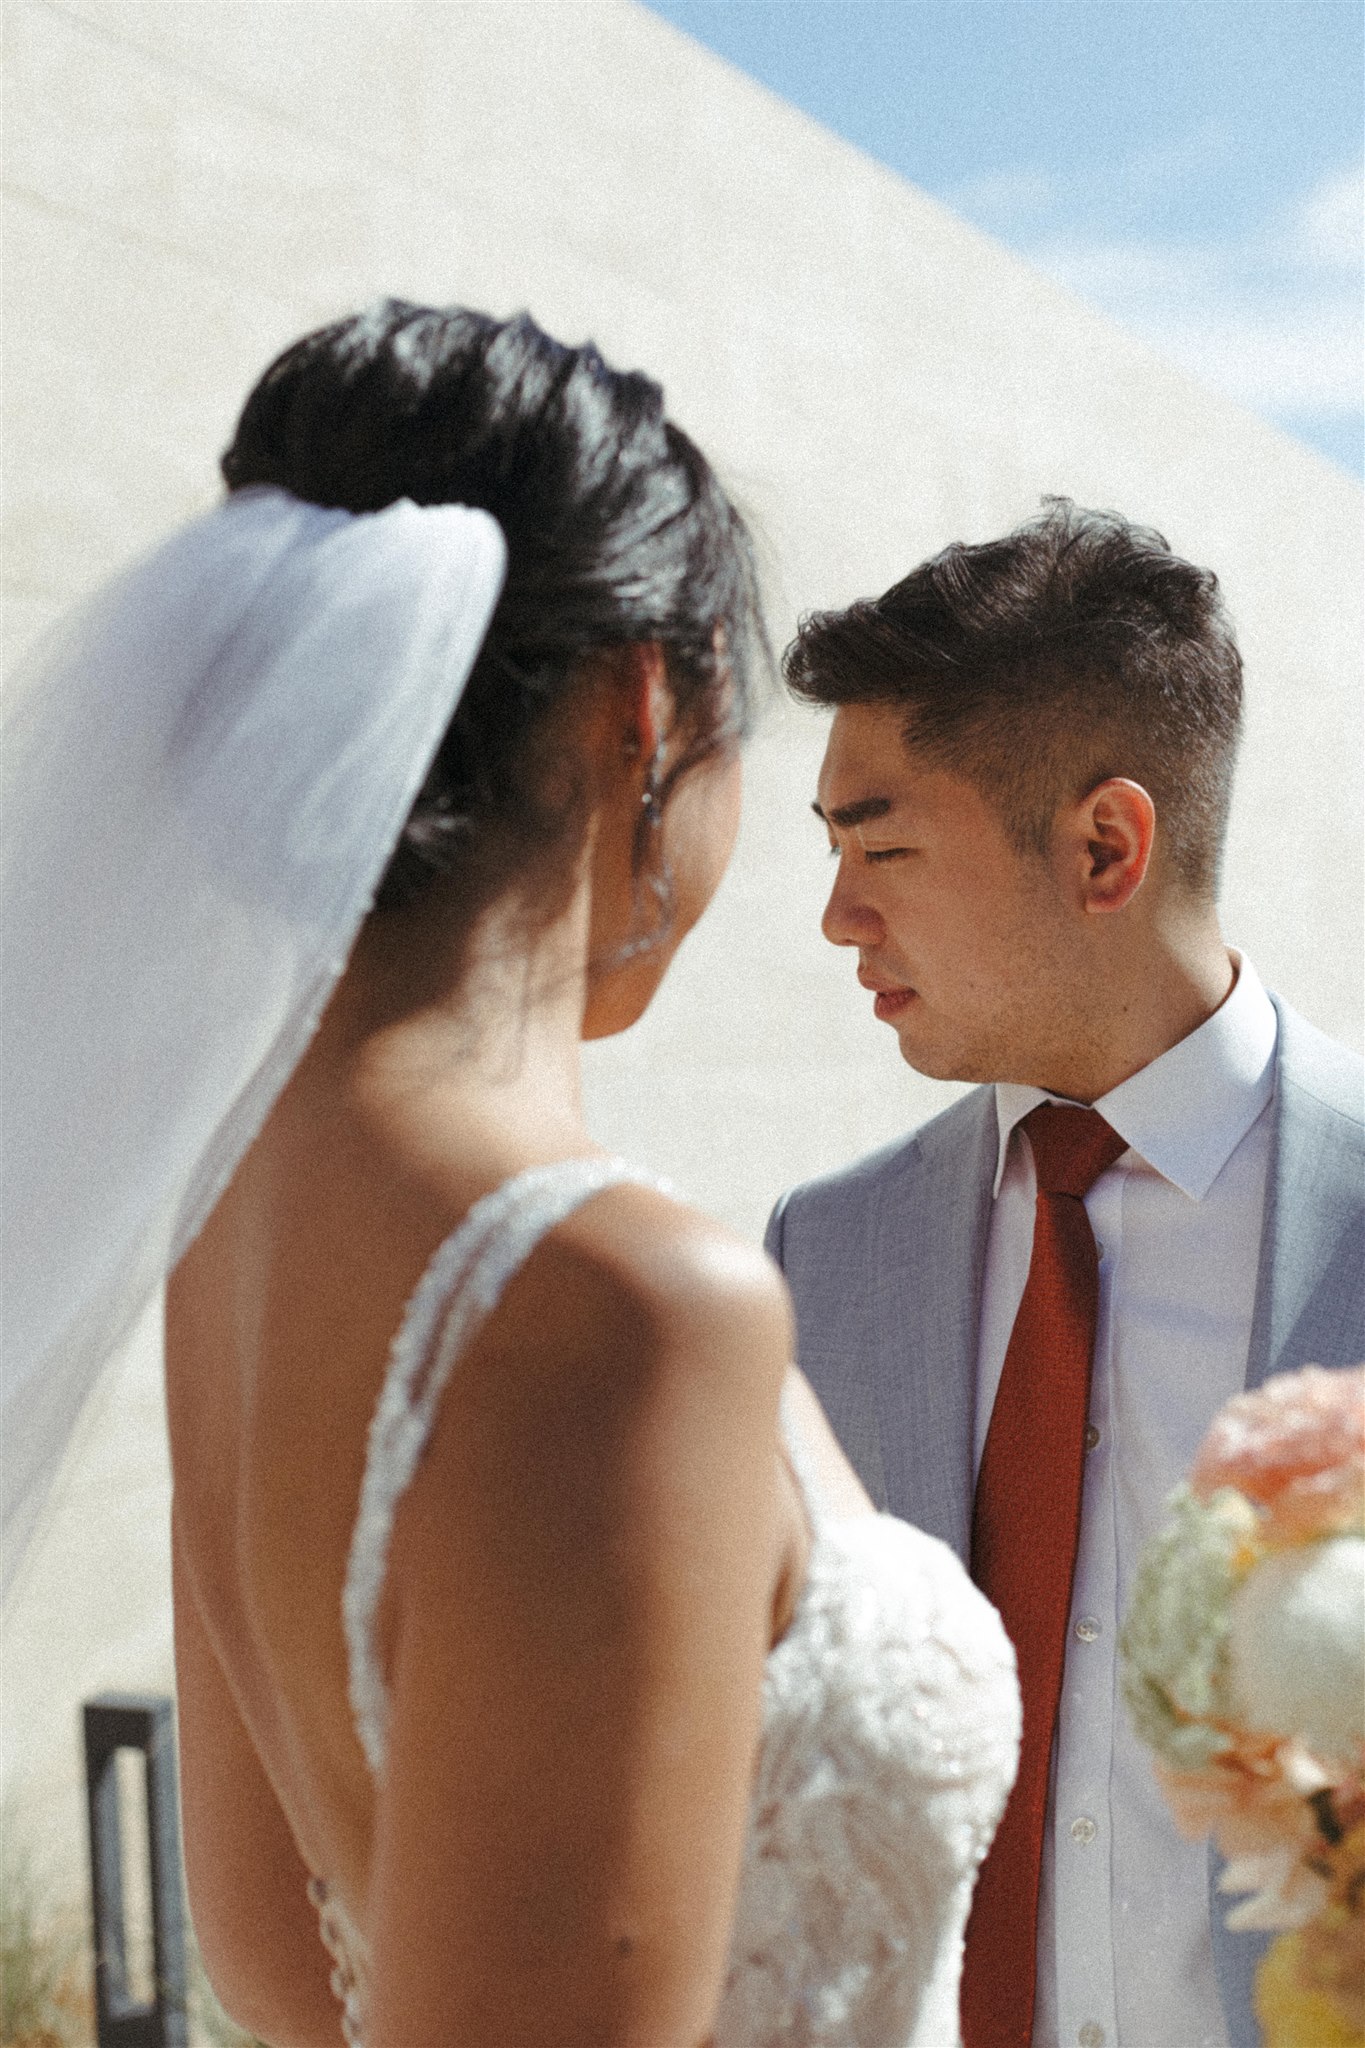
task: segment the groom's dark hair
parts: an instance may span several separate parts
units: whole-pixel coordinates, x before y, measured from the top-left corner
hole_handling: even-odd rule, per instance
[[[805,618],[783,664],[788,685],[799,699],[824,705],[883,704],[904,707],[904,741],[917,755],[970,781],[994,804],[1019,850],[1045,851],[1057,809],[1113,775],[1141,782],[1153,798],[1169,867],[1193,892],[1211,893],[1216,883],[1241,720],[1242,664],[1214,574],[1174,556],[1163,536],[1112,513],[1080,509],[1065,498],[1049,498],[1039,516],[996,542],[948,547],[879,597]]]

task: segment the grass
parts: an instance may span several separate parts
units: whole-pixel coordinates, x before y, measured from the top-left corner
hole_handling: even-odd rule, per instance
[[[92,1961],[87,1908],[56,1906],[36,1878],[30,1857],[13,1847],[8,1826],[0,1843],[0,2048],[94,2048],[95,2034]],[[196,1952],[191,1945],[189,1979],[190,2039],[195,2048],[265,2048],[235,2025],[218,2004]]]
[[[189,1999],[191,2022],[191,2039],[196,2048],[267,2048],[236,2025],[220,2006],[204,1972],[197,1951],[191,1950]],[[340,2044],[340,2030],[338,2025],[338,2040]]]
[[[8,1831],[0,1865],[0,2048],[88,2048],[94,2037],[93,2002],[88,1938],[79,1915],[53,1910],[36,1881],[29,1858],[8,1848]]]

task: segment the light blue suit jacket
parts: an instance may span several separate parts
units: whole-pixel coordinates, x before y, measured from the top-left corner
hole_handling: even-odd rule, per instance
[[[876,1504],[940,1537],[968,1562],[978,1328],[998,1134],[992,1089],[979,1088],[911,1135],[845,1169],[794,1189],[780,1200],[769,1223],[766,1246],[785,1274],[796,1304],[799,1361]],[[1246,1384],[1311,1361],[1336,1368],[1365,1358],[1365,1065],[1277,1001],[1279,1019],[1271,1155]],[[1251,1981],[1267,1938],[1229,1934],[1223,1924],[1228,1900],[1214,1896],[1211,1913],[1216,1964],[1232,2048],[1256,2048],[1258,2033],[1251,2011]]]

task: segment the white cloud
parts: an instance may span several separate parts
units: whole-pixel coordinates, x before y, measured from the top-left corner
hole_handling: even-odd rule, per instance
[[[1293,245],[1305,260],[1329,269],[1358,273],[1365,250],[1365,162],[1323,178],[1297,209]]]
[[[1224,308],[1164,323],[1148,337],[1194,375],[1251,408],[1277,414],[1355,414],[1362,406],[1362,322],[1358,309],[1338,301],[1259,310]]]
[[[1104,164],[1100,182],[1106,204],[1130,219],[1149,209],[1154,201],[1168,200],[1196,179],[1207,179],[1223,171],[1234,153],[1234,137],[1227,121],[1214,117],[1173,136],[1129,152]],[[1074,213],[1078,197],[1084,204],[1087,192],[1032,164],[1021,164],[961,181],[941,194],[949,205],[986,230],[1011,240],[1049,216],[1055,221]]]
[[[1210,275],[1219,266],[1219,252],[1185,246],[1057,233],[1028,243],[1022,252],[1042,270],[1083,297],[1108,306],[1118,302],[1133,304],[1166,297],[1184,298],[1193,289],[1207,289]]]
[[[1213,116],[1177,134],[1128,152],[1105,170],[1105,184],[1110,193],[1125,200],[1128,205],[1148,206],[1153,200],[1168,199],[1186,189],[1192,180],[1206,178],[1224,169],[1235,156],[1235,137],[1229,121]]]
[[[1060,195],[1056,180],[1044,171],[1020,168],[987,174],[960,184],[945,193],[947,203],[967,218],[989,231],[1004,235],[1024,224],[1031,224],[1055,207]]]
[[[1245,405],[1278,416],[1299,413],[1358,414],[1365,399],[1365,327],[1358,288],[1358,266],[1273,259],[1252,246],[1179,244],[1056,236],[1037,240],[1023,250],[1041,270],[1113,316],[1191,374]],[[1335,219],[1324,186],[1319,191],[1324,236]]]
[[[981,176],[946,195],[959,212],[1006,240],[1045,273],[1108,313],[1188,373],[1255,411],[1283,420],[1334,422],[1329,440],[1348,430],[1365,405],[1365,323],[1361,307],[1362,218],[1365,213],[1365,173],[1358,164],[1323,175],[1306,193],[1243,234],[1200,241],[1094,228],[1093,195],[1029,165]],[[1233,149],[1227,126],[1216,118],[1149,149],[1132,152],[1105,172],[1102,201],[1110,219],[1138,221],[1152,212],[1151,200],[1166,197],[1197,177],[1213,177]]]

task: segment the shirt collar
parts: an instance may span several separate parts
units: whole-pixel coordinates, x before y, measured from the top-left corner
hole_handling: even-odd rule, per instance
[[[1152,1167],[1193,1199],[1203,1199],[1233,1152],[1272,1097],[1278,1022],[1274,1009],[1249,959],[1231,952],[1238,977],[1223,1004],[1204,1023],[1094,1104],[1113,1129]],[[998,1194],[1005,1168],[1010,1137],[1019,1121],[1044,1100],[1063,1100],[1037,1087],[998,1082],[995,1088],[999,1142],[993,1193]]]

